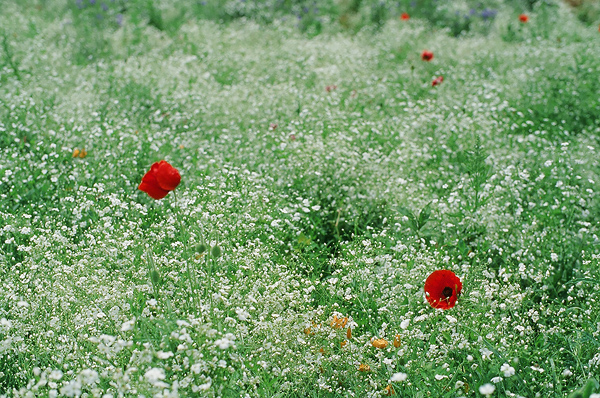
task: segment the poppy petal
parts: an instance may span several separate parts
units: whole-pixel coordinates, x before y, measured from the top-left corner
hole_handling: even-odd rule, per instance
[[[155,175],[153,171],[155,169],[154,164],[149,172],[147,172],[142,179],[142,181],[138,187],[138,189],[146,193],[154,199],[158,200],[164,198],[169,192],[160,187],[156,179]]]
[[[446,270],[437,270],[430,275],[426,280],[424,289],[426,294],[426,298],[433,308],[448,309],[454,307],[462,289],[462,284],[460,280],[452,271]]]
[[[181,177],[179,173],[176,168],[175,168],[166,161],[162,160],[157,165],[155,174],[157,183],[161,188],[165,190],[170,191],[174,190],[179,184],[181,180]],[[154,164],[152,168],[154,170]]]
[[[146,182],[142,182],[138,187],[138,189],[146,193],[154,199],[158,200],[163,198],[167,195],[169,191],[165,190],[164,190],[158,186],[158,184],[154,185]]]

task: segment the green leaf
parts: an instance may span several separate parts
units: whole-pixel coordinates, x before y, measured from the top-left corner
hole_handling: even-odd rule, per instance
[[[418,230],[422,229],[425,224],[429,219],[431,215],[431,202],[428,203],[428,204],[424,206],[424,208],[420,211],[417,223],[418,229]]]

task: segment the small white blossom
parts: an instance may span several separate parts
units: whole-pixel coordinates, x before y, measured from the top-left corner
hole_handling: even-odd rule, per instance
[[[78,379],[81,381],[83,385],[88,385],[97,383],[99,380],[99,376],[97,371],[89,369],[85,369],[80,372]]]
[[[457,318],[454,317],[450,315],[446,315],[447,320],[448,320],[450,324],[455,323],[457,322]]]
[[[495,389],[495,386],[489,383],[487,383],[479,387],[479,392],[483,395],[489,396],[494,393]]]
[[[60,380],[63,376],[63,372],[60,370],[52,370],[48,377],[53,380]]]
[[[129,331],[133,329],[136,319],[134,316],[133,319],[130,320],[123,323],[121,327],[121,331],[126,332],[124,331]]]
[[[166,377],[164,369],[158,368],[151,368],[145,372],[144,377],[149,383],[157,387],[168,387],[168,384],[163,382]]]
[[[80,396],[81,394],[82,383],[78,380],[72,380],[69,382],[60,389],[60,393],[65,396],[70,397]]]
[[[226,337],[219,339],[215,341],[215,345],[219,348],[223,350],[227,349],[230,347],[234,346],[234,342],[233,339],[229,339],[226,335]]]
[[[390,379],[391,382],[401,382],[406,380],[408,376],[406,373],[399,372],[394,374],[393,374],[391,378]]]
[[[156,353],[156,356],[160,359],[166,359],[171,357],[174,356],[173,352],[169,351],[170,352],[165,352],[161,350]]]
[[[507,363],[505,363],[501,366],[500,370],[504,375],[506,378],[513,376],[515,373],[515,369]]]

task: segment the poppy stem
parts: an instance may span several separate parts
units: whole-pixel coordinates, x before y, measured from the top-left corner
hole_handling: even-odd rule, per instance
[[[177,196],[175,191],[173,191],[174,200],[175,206],[177,209],[176,219],[178,224],[179,229],[179,233],[181,237],[182,243],[184,247],[183,252],[183,259],[186,264],[187,274],[190,291],[190,293],[196,307],[200,307],[195,292],[194,284],[195,286],[195,275],[191,267],[189,252],[189,247],[188,242],[189,236],[184,236],[185,230],[181,220],[183,212],[182,212],[180,203]]]

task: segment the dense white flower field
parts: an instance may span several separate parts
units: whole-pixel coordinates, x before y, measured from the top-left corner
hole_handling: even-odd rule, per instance
[[[300,17],[270,14],[268,24],[258,18],[208,18],[220,6],[174,0],[158,2],[114,1],[0,1],[0,397],[206,396],[211,397],[566,397],[598,397],[595,380],[600,377],[600,31],[580,22],[564,3],[536,1],[526,23],[518,19],[524,9],[498,2],[461,35],[421,17],[399,18],[402,7],[375,2],[390,13],[384,22],[346,30],[345,25],[380,11],[369,4],[348,17]],[[455,305],[446,310],[432,308],[424,292],[425,279],[435,270],[451,270],[462,280],[462,292]],[[159,201],[137,189],[152,164],[164,159],[179,171],[182,182]],[[470,2],[434,5],[439,15],[455,15]],[[249,13],[249,2],[228,1],[228,15]],[[307,7],[305,14],[323,12],[324,0]],[[430,62],[422,59],[424,49],[434,53]]]

